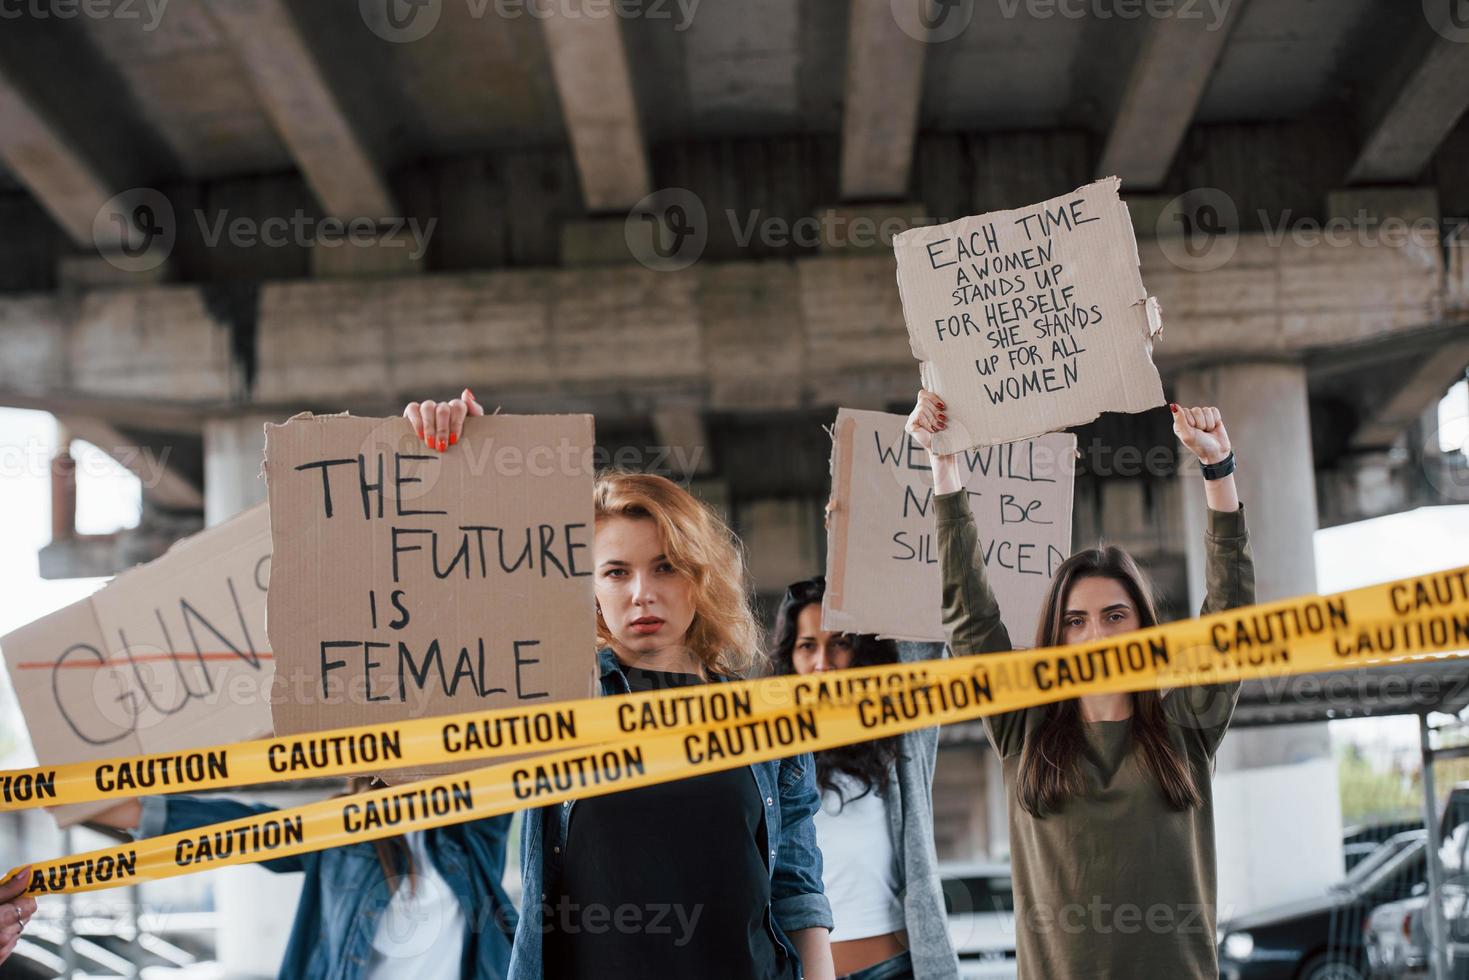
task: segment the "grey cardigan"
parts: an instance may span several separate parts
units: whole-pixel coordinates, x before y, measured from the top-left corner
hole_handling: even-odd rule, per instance
[[[950,938],[934,842],[933,783],[940,729],[931,727],[902,734],[894,784],[898,791],[884,797],[894,854],[898,857],[902,883],[904,914],[915,980],[957,980],[960,972],[957,957]],[[948,656],[945,644],[899,641],[899,661],[906,663]]]

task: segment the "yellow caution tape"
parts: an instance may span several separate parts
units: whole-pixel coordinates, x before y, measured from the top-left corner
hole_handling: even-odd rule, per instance
[[[36,864],[30,892],[81,892],[312,851],[648,785],[1092,694],[1174,688],[1377,666],[1469,651],[1469,570],[1468,566],[1328,596],[1311,596],[1252,606],[1112,637],[1099,643],[763,679],[351,728],[195,750],[0,773],[0,798],[7,809],[361,772],[541,753],[470,771],[324,801]]]

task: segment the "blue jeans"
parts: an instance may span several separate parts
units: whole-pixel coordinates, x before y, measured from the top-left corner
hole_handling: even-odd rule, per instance
[[[858,971],[845,975],[837,980],[913,980],[913,967],[910,953],[905,952]]]

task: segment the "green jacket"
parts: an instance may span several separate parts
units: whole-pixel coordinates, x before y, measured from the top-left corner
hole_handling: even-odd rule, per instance
[[[1131,720],[1082,723],[1086,744],[1082,769],[1087,789],[1054,812],[1035,818],[1017,802],[1016,788],[1026,744],[1049,718],[1049,705],[986,717],[986,731],[1001,760],[1006,790],[1016,917],[1017,966],[1020,980],[1135,980],[1140,977],[1196,980],[1217,979],[1216,922],[1217,885],[1212,788],[1213,758],[1238,702],[1238,683],[1180,688],[1163,694],[1170,745],[1186,761],[1203,805],[1182,811],[1172,809],[1134,748]],[[945,630],[955,655],[1009,651],[1012,646],[985,574],[976,528],[964,492],[935,497]],[[1242,508],[1235,513],[1208,512],[1205,614],[1254,602],[1254,574]]]

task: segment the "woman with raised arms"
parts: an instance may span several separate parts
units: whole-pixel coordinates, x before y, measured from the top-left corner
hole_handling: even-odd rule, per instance
[[[1137,980],[1215,980],[1218,976],[1215,927],[1216,861],[1211,777],[1215,755],[1238,698],[1238,683],[1156,692],[1097,694],[986,718],[984,727],[1003,764],[1015,893],[1018,968],[1021,980]],[[934,484],[944,623],[955,656],[1008,651],[1012,646],[985,573],[976,528],[962,484],[959,456],[932,454],[932,435],[947,427],[945,405],[934,393],[921,390],[906,428],[930,453]],[[1090,643],[1157,624],[1150,585],[1132,557],[1115,546],[1080,551],[1059,566],[1046,596],[1034,639],[1037,647]],[[1176,435],[1200,462],[1208,505],[1205,614],[1254,603],[1254,575],[1243,512],[1234,483],[1232,446],[1217,408],[1170,406]]]

